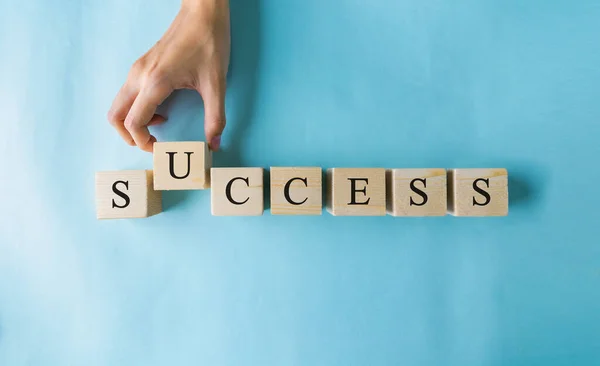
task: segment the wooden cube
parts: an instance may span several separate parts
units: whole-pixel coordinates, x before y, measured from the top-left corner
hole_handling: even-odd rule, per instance
[[[327,209],[333,216],[384,216],[386,213],[386,192],[385,169],[381,168],[335,168],[327,170]]]
[[[445,216],[447,212],[447,196],[446,169],[390,169],[386,170],[387,206],[387,213],[393,216]]]
[[[262,215],[264,210],[263,193],[263,168],[211,168],[211,205],[212,215],[217,216],[257,216]]]
[[[322,215],[322,169],[319,167],[271,167],[270,172],[271,215]]]
[[[156,142],[154,145],[154,187],[158,190],[196,190],[210,188],[210,170],[212,162],[212,155],[206,142]]]
[[[161,192],[154,190],[153,183],[153,172],[150,170],[130,170],[125,171],[97,172],[95,177],[96,183],[96,210],[98,219],[142,218],[151,216],[162,212]]]
[[[455,169],[447,171],[448,183],[448,208],[450,213],[455,216],[504,216],[508,215],[508,174],[506,169],[499,169],[488,168],[486,169]]]

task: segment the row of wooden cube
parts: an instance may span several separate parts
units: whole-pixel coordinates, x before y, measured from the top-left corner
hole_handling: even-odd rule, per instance
[[[508,190],[507,173],[505,169],[397,169],[367,168],[335,168],[327,170],[327,209],[331,214],[339,216],[375,216],[389,214],[395,216],[442,216],[449,212],[456,216],[502,216],[508,214]],[[210,168],[210,153],[204,143],[156,143],[155,147],[153,171],[132,171],[98,172],[96,176],[97,217],[103,219],[145,217],[161,212],[161,190],[180,189],[203,189],[211,187],[211,204],[212,214],[217,216],[260,215],[264,212],[263,195],[263,168]],[[271,213],[275,215],[320,215],[322,211],[322,170],[318,167],[271,167]]]

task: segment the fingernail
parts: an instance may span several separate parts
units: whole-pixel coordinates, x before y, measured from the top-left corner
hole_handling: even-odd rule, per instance
[[[221,137],[220,135],[212,138],[210,144],[210,148],[215,151],[216,151],[219,149],[221,142]]]

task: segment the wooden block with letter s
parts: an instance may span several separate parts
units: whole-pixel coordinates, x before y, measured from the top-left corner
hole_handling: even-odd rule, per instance
[[[385,216],[386,212],[386,186],[385,169],[381,168],[333,168],[327,170],[327,209],[333,216]]]
[[[210,188],[210,170],[212,163],[212,154],[205,142],[196,141],[196,142],[155,142],[153,155],[154,163],[154,185],[156,190],[197,190]]]
[[[455,216],[507,216],[509,203],[508,194],[508,174],[506,169],[500,168],[485,168],[483,169],[456,169],[448,170],[447,176],[448,182],[448,209],[451,214]]]
[[[98,219],[142,218],[148,217],[162,212],[161,192],[154,189],[153,184],[153,172],[150,170],[128,170],[121,171],[97,172],[95,177],[96,191],[96,211]]]
[[[389,169],[386,171],[387,203],[387,213],[393,216],[445,216],[447,213],[447,194],[446,173],[446,169]]]
[[[262,215],[264,210],[263,187],[263,168],[211,168],[211,207],[212,215],[217,216],[258,216]]]
[[[319,167],[271,167],[270,174],[271,214],[276,215],[322,215],[322,169]]]

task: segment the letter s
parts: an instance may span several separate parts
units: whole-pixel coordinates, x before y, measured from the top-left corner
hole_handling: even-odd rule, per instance
[[[414,202],[412,196],[410,198],[410,206],[421,206],[425,205],[428,201],[428,197],[426,193],[419,189],[415,187],[415,182],[422,182],[425,189],[427,187],[426,184],[426,179],[416,178],[411,181],[410,186],[411,190],[413,191],[423,198],[423,202],[419,203]]]
[[[125,204],[123,205],[117,205],[114,199],[112,201],[112,208],[124,208],[128,207],[130,203],[130,199],[128,195],[121,191],[117,188],[117,184],[123,184],[128,191],[128,181],[116,181],[112,186],[112,191],[119,196],[125,200]]]
[[[489,188],[489,179],[485,179],[481,178],[476,180],[473,183],[473,189],[478,193],[485,197],[485,201],[484,203],[480,203],[476,201],[475,197],[473,197],[473,206],[485,206],[489,204],[491,200],[491,197],[488,192],[477,186],[478,182],[482,181],[482,182],[486,183],[487,188]]]

